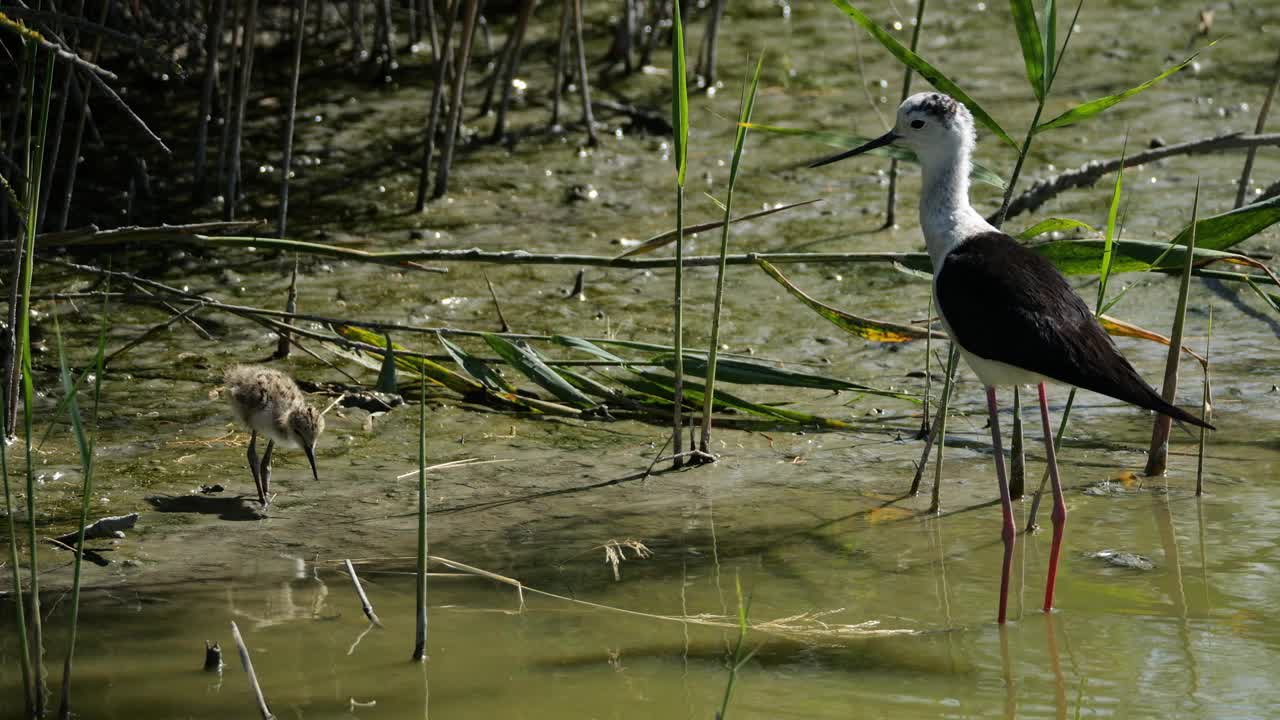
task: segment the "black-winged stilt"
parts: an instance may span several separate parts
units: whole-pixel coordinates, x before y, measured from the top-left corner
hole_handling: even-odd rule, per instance
[[[249,466],[254,479],[261,505],[266,506],[270,499],[271,456],[276,441],[286,446],[300,447],[305,454],[313,472],[313,477],[318,480],[314,451],[317,439],[324,429],[323,413],[307,404],[303,393],[288,375],[277,370],[260,366],[236,365],[226,369],[225,378],[229,402],[235,417],[252,432],[247,452]],[[259,432],[267,437],[268,443],[260,461],[256,453],[256,440]]]
[[[1045,382],[1051,380],[1103,394],[1197,426],[1214,427],[1166,401],[1146,383],[1117,348],[1083,301],[1051,263],[988,223],[969,203],[969,179],[975,136],[972,116],[963,105],[941,93],[920,93],[907,98],[898,109],[894,129],[858,148],[814,162],[810,167],[821,166],[891,144],[906,146],[918,156],[924,173],[919,218],[934,271],[934,298],[942,325],[985,387],[1003,518],[1004,553],[997,621],[1004,623],[1015,531],[997,413],[996,386],[1037,384],[1044,441],[1054,497],[1053,536],[1043,610],[1051,610],[1066,513],[1049,420]]]

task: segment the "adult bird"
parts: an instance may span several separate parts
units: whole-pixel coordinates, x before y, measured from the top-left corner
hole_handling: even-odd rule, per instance
[[[225,381],[229,403],[235,417],[251,431],[251,438],[247,450],[248,463],[256,485],[260,504],[265,507],[270,500],[271,456],[276,443],[301,448],[310,464],[314,478],[318,480],[314,451],[319,436],[324,430],[323,413],[306,403],[305,396],[293,379],[281,371],[261,366],[247,365],[233,365],[225,371]],[[256,441],[259,433],[266,435],[268,442],[260,460],[256,453]]]
[[[920,221],[934,273],[933,294],[942,325],[966,361],[985,386],[1003,518],[1002,536],[1004,551],[997,622],[1005,623],[1015,531],[997,414],[996,387],[1037,384],[1044,440],[1054,499],[1052,515],[1053,535],[1043,608],[1047,613],[1052,607],[1057,568],[1067,514],[1056,462],[1044,384],[1050,380],[1103,394],[1196,426],[1214,427],[1162,399],[1123,356],[1087,306],[1053,264],[988,223],[969,203],[969,181],[975,137],[973,117],[963,105],[943,94],[928,92],[909,96],[898,109],[893,130],[859,147],[815,162],[809,167],[821,166],[891,144],[907,147],[917,155],[924,174],[919,210]]]

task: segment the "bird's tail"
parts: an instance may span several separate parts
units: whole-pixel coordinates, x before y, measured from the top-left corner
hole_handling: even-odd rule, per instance
[[[1142,391],[1131,393],[1131,397],[1121,398],[1141,407],[1163,414],[1180,423],[1186,423],[1211,430],[1216,430],[1215,426],[1177,406],[1165,401],[1161,395],[1139,378],[1140,385]]]

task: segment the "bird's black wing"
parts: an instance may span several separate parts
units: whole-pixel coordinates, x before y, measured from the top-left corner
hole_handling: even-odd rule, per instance
[[[1166,402],[1142,379],[1059,271],[1049,261],[1001,232],[987,232],[968,238],[947,255],[938,271],[935,285],[937,301],[958,343],[973,355],[1029,370],[1054,380],[1099,393],[1201,426],[1201,420]]]

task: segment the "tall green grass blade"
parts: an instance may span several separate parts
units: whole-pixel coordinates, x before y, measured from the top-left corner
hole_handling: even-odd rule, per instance
[[[832,0],[833,4],[866,30],[901,62],[914,70],[938,90],[952,97],[966,106],[978,122],[985,126],[1012,147],[1017,148],[1017,144],[993,118],[975,101],[957,85],[925,60],[901,44],[890,34],[845,0]]]
[[[1213,309],[1211,303],[1208,308],[1208,315],[1204,355],[1202,400],[1200,420],[1207,423],[1210,410],[1211,389],[1209,359],[1213,325]],[[1196,497],[1203,496],[1203,478],[1204,462],[1207,438],[1207,427],[1200,426],[1199,430],[1198,453],[1196,479]]]
[[[1113,187],[1113,192],[1107,218],[1104,240],[1103,256],[1100,263],[1099,284],[1095,311],[1099,311],[1105,299],[1108,280],[1113,264],[1113,251],[1114,243],[1118,240],[1117,227],[1117,220],[1123,185],[1124,165],[1123,160],[1126,154],[1128,136],[1126,136],[1122,149],[1120,167],[1116,175]]]
[[[1189,250],[1183,245],[1173,245],[1163,242],[1132,240],[1121,240],[1112,243],[1109,274],[1155,270],[1177,270],[1185,263]],[[1055,241],[1031,248],[1052,262],[1064,275],[1090,275],[1099,273],[1106,251],[1105,239]],[[1198,247],[1192,252],[1196,265],[1217,261],[1248,261],[1247,257],[1235,253]]]
[[[40,121],[37,132],[33,126],[35,102],[28,102],[25,120],[27,152],[25,156],[26,178],[24,204],[28,213],[25,222],[26,238],[23,256],[19,333],[23,400],[23,421],[26,468],[29,555],[30,559],[29,606],[31,635],[30,651],[33,676],[34,715],[44,717],[46,702],[42,616],[39,592],[39,571],[35,508],[37,487],[32,449],[35,395],[32,377],[32,356],[30,336],[30,301],[34,262],[35,237],[39,214],[39,201],[54,65],[54,53],[48,52],[46,61],[43,86],[40,98]],[[39,55],[33,43],[27,42],[29,98],[36,98],[36,61]]]
[[[677,172],[677,184],[683,188],[686,177],[688,132],[689,127],[686,59],[682,15],[679,0],[673,0],[672,17],[672,104],[673,158]]]
[[[809,296],[792,283],[775,267],[762,258],[756,262],[765,272],[804,304],[824,318],[849,333],[867,340],[892,343],[905,342],[926,337],[930,331],[926,328],[871,319],[854,315],[825,304]]]
[[[388,333],[384,338],[385,342],[381,368],[376,383],[376,389],[380,392],[394,394],[398,392],[398,387],[396,367],[396,356],[391,338]]]
[[[516,387],[510,383],[500,374],[483,361],[467,353],[460,347],[438,333],[437,338],[455,362],[473,378],[492,390],[510,393],[516,392]]]
[[[1043,101],[1046,93],[1045,82],[1046,67],[1052,67],[1046,64],[1046,41],[1041,35],[1031,0],[1010,0],[1010,8],[1015,28],[1021,46],[1027,78],[1038,101]]]
[[[67,409],[80,457],[82,477],[81,500],[78,537],[75,547],[71,601],[71,621],[67,653],[64,659],[63,678],[60,693],[59,716],[61,720],[71,720],[71,693],[72,671],[78,633],[78,614],[81,589],[83,546],[93,484],[93,442],[86,433],[80,412],[76,386],[68,366],[59,323],[55,313],[54,320],[62,388],[67,401]],[[103,320],[99,335],[97,352],[94,363],[96,372],[93,414],[96,426],[97,407],[100,394],[100,383],[105,361],[107,318],[104,307]]]
[[[1043,234],[1054,232],[1062,232],[1070,230],[1084,230],[1088,232],[1096,232],[1093,227],[1081,221],[1068,218],[1047,218],[1018,233],[1016,237],[1021,240],[1028,241]]]
[[[1200,54],[1197,52],[1148,81],[1122,92],[1081,104],[1044,123],[1037,125],[1035,129],[1036,133],[1051,129],[1067,127],[1097,115],[1111,107],[1157,84],[1166,78],[1188,66]],[[1216,40],[1208,46],[1213,47]]]
[[[674,371],[674,388],[672,408],[672,440],[673,468],[683,466],[683,422],[682,415],[684,400],[683,390],[684,376],[682,364],[683,353],[684,223],[684,202],[687,159],[688,124],[688,103],[686,57],[684,38],[683,18],[679,0],[673,0],[672,11],[673,28],[672,41],[672,100],[673,154],[676,165],[676,219],[673,318],[672,334],[676,363]]]
[[[492,334],[484,334],[484,339],[497,354],[535,383],[549,392],[561,401],[583,407],[591,407],[597,404],[594,401],[565,380],[543,361],[536,351],[526,345],[518,345],[505,338]]]
[[[428,550],[427,527],[427,507],[428,503],[426,469],[426,375],[420,375],[421,398],[419,405],[418,495],[416,589],[415,593],[416,617],[415,646],[412,657],[416,662],[424,660],[427,641],[427,614],[426,610],[427,590],[427,562]]]
[[[1043,38],[1043,59],[1045,94],[1051,89],[1052,80],[1056,74],[1056,44],[1057,14],[1055,0],[1045,0],[1043,8],[1045,31]]]
[[[728,680],[720,709],[716,712],[716,720],[726,720],[728,708],[738,672],[750,659],[756,651],[744,654],[746,637],[749,629],[748,619],[751,602],[751,596],[744,598],[739,577],[735,575],[735,583],[737,598],[737,606],[738,634]]]
[[[745,123],[748,129],[779,135],[805,138],[832,147],[843,149],[853,149],[869,142],[872,138],[837,131],[813,130],[755,123]],[[900,145],[887,145],[869,151],[865,154],[879,156],[919,165],[919,159],[913,151]],[[980,164],[975,162],[971,168],[970,177],[975,181],[1005,190],[1005,181],[1000,175]]]
[[[743,88],[724,206],[724,224],[722,225],[718,267],[713,305],[712,325],[708,348],[708,359],[705,370],[705,386],[704,401],[700,443],[699,449],[705,453],[709,452],[712,413],[711,408],[714,397],[719,346],[720,327],[723,304],[729,236],[729,228],[733,205],[734,191],[748,132],[746,125],[751,120],[763,61],[763,53],[757,60],[751,83]]]

